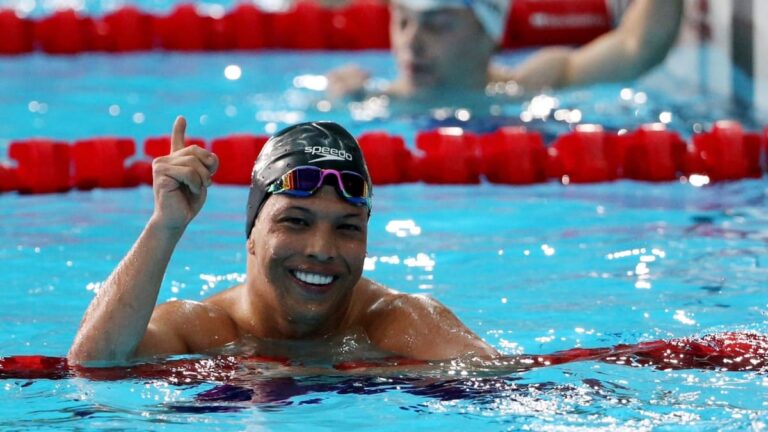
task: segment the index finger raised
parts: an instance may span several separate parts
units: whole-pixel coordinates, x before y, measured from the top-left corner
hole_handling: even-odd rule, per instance
[[[178,116],[174,122],[171,140],[171,146],[170,153],[178,151],[185,147],[185,137],[186,121],[183,116]]]

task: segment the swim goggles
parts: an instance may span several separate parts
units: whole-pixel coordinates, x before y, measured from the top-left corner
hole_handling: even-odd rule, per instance
[[[340,171],[332,169],[323,169],[312,166],[299,166],[284,174],[267,188],[267,192],[274,194],[284,194],[299,197],[307,197],[312,195],[324,185],[326,176],[331,175],[335,176],[337,181],[337,191],[342,198],[353,205],[371,208],[371,191],[365,178],[356,172],[348,171]]]

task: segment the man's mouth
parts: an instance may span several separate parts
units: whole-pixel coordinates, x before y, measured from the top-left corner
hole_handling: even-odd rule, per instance
[[[424,63],[410,63],[407,67],[411,74],[416,75],[432,75],[433,71],[431,65]]]
[[[297,279],[302,282],[309,285],[320,286],[324,286],[328,285],[333,282],[334,278],[333,276],[316,273],[301,271],[291,271],[292,275]]]
[[[424,59],[420,59],[416,60],[403,58],[398,60],[400,64],[401,69],[405,71],[410,74],[427,74],[432,73],[432,62]]]

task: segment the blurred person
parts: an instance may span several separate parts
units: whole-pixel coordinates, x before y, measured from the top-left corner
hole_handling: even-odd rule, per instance
[[[392,0],[390,28],[392,50],[398,69],[397,77],[382,93],[395,97],[436,101],[462,93],[483,91],[489,83],[512,82],[525,92],[605,81],[622,81],[636,78],[662,61],[676,39],[683,8],[682,0],[634,0],[628,7],[617,28],[578,48],[558,46],[541,49],[514,69],[492,64],[492,57],[500,47],[512,0]],[[371,74],[355,65],[346,65],[328,73],[327,96],[334,98],[371,96],[365,89]]]

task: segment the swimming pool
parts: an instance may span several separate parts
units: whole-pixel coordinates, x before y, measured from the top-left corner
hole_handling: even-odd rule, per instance
[[[682,183],[648,184],[628,181],[564,187],[554,182],[526,187],[396,185],[377,188],[365,275],[402,291],[431,294],[452,309],[474,331],[505,354],[546,353],[577,346],[593,347],[735,330],[768,331],[768,297],[764,289],[767,228],[766,183],[761,178],[698,188]],[[559,429],[764,430],[768,421],[768,380],[760,373],[699,370],[670,371],[583,362],[502,375],[455,377],[308,377],[252,379],[255,395],[223,389],[215,383],[172,385],[163,380],[92,381],[85,379],[3,381],[0,423],[5,429],[71,428],[181,430],[209,427],[223,430],[382,429],[425,428],[439,430]],[[235,132],[268,133],[287,123],[320,117],[340,121],[357,134],[378,128],[404,136],[411,145],[415,132],[433,125],[463,122],[450,111],[406,116],[382,105],[329,108],[312,88],[314,75],[351,59],[348,53],[270,53],[89,55],[67,58],[34,55],[0,60],[1,155],[11,139],[43,135],[68,140],[116,134],[142,139],[168,132],[173,117],[181,112],[190,118],[189,135],[209,139]],[[2,354],[65,354],[92,293],[131,245],[152,210],[151,189],[142,187],[38,196],[0,195],[0,260],[6,283],[0,303]],[[212,189],[208,203],[176,250],[159,299],[200,299],[243,279],[245,259],[242,225],[246,188],[219,185]],[[661,113],[671,113],[670,125],[685,134],[734,113],[726,102],[656,74],[627,90],[611,85],[553,93],[562,108],[578,109],[584,122],[596,122],[618,129],[658,120]],[[481,129],[518,121],[532,100],[522,103],[499,103],[490,116],[480,112],[464,124]],[[356,59],[387,77],[394,68],[385,53],[361,53]],[[551,136],[568,128],[567,122],[535,121],[530,123]],[[226,79],[223,70],[234,63],[243,70],[240,80]],[[748,127],[757,122],[742,116]]]

